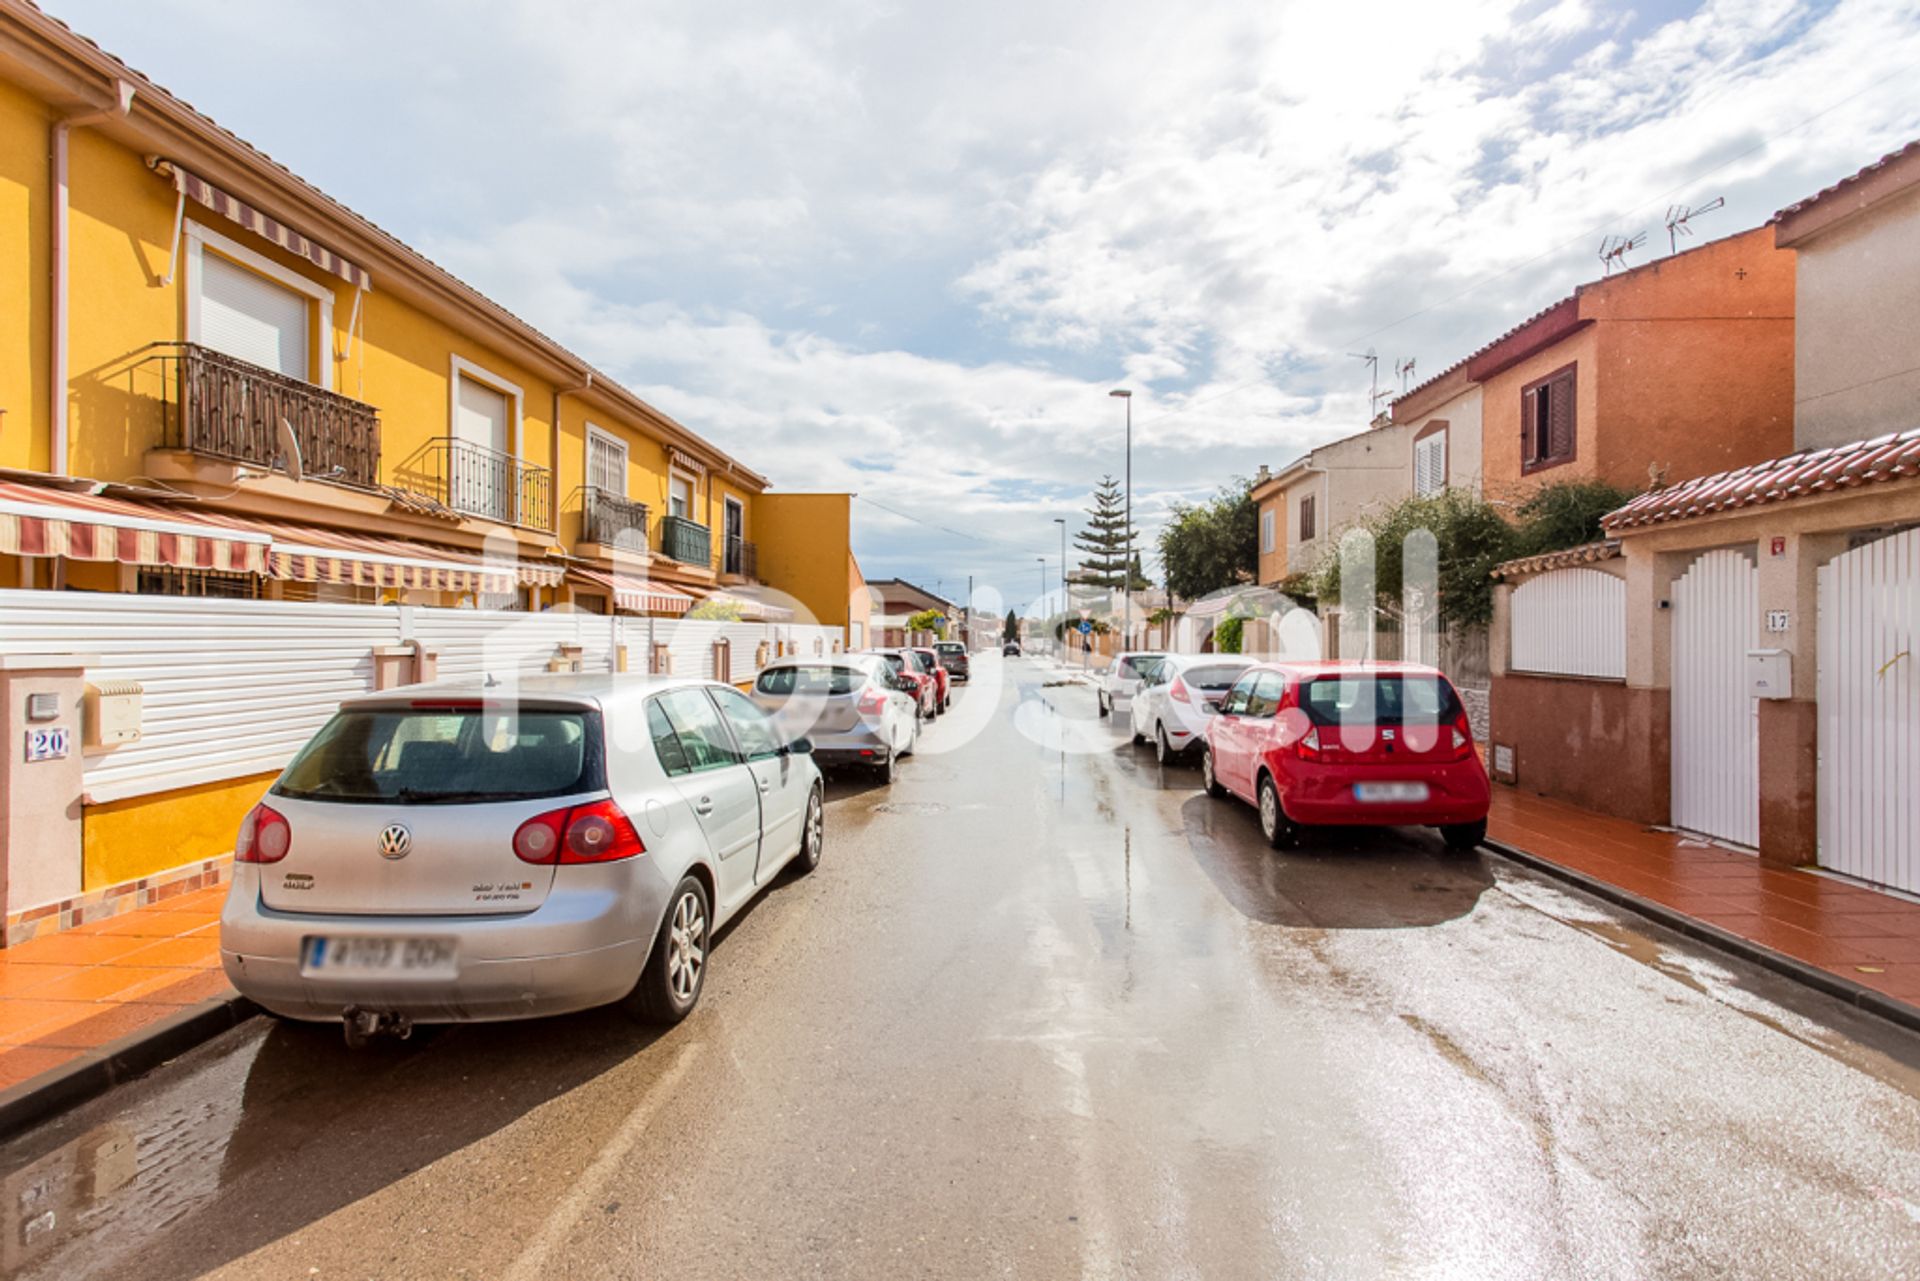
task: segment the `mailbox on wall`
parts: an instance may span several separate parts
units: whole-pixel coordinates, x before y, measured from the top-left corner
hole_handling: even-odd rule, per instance
[[[142,733],[144,687],[136,681],[104,681],[87,685],[84,700],[84,741],[87,748],[107,749],[139,741]]]
[[[1752,698],[1783,700],[1792,697],[1791,654],[1784,649],[1755,649],[1747,651],[1747,672],[1749,684],[1749,694]]]

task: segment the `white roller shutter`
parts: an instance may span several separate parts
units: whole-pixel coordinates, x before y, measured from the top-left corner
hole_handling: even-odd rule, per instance
[[[458,411],[456,417],[456,434],[462,440],[503,455],[509,451],[509,403],[506,395],[469,378],[460,377],[458,381]]]
[[[309,318],[310,300],[210,251],[202,254],[199,287],[199,341],[209,348],[303,381],[310,378]]]

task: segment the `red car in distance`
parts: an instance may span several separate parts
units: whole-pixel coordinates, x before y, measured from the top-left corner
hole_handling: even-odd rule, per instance
[[[1490,803],[1489,779],[1474,744],[1467,713],[1455,689],[1437,669],[1416,664],[1343,662],[1280,662],[1250,667],[1230,690],[1207,725],[1202,779],[1209,796],[1237,796],[1258,808],[1263,835],[1277,849],[1296,842],[1303,828],[1315,825],[1435,826],[1451,850],[1471,850],[1484,839]]]
[[[925,664],[930,670],[936,681],[938,708],[940,712],[944,712],[950,707],[952,674],[948,668],[942,661],[938,649],[931,647],[913,647],[911,652],[920,656],[925,660]]]
[[[919,717],[930,720],[938,715],[940,705],[937,682],[933,676],[921,666],[921,656],[911,649],[876,649],[865,652],[877,655],[885,660],[894,674],[915,698]]]

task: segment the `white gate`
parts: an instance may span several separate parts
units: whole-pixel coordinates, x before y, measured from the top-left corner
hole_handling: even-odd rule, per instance
[[[1719,549],[1698,557],[1672,589],[1671,781],[1673,826],[1752,847],[1758,844],[1758,756],[1757,703],[1748,693],[1745,653],[1758,644],[1757,568],[1745,552]]]
[[[1920,547],[1920,530],[1910,530],[1852,549],[1818,570],[1819,615],[1817,696],[1819,709],[1817,787],[1819,863],[1835,870],[1902,890],[1920,891],[1920,717]]]

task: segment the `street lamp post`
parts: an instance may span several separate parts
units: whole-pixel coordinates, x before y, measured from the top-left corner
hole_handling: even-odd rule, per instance
[[[1061,547],[1060,560],[1060,569],[1062,592],[1061,657],[1064,661],[1066,645],[1065,640],[1069,599],[1066,581],[1066,543],[1067,523],[1065,518],[1052,518],[1060,528]]]
[[[1036,561],[1039,567],[1041,591],[1038,604],[1042,611],[1042,623],[1044,623],[1044,600],[1046,591],[1045,557],[1036,557]]]
[[[1113,389],[1109,396],[1122,399],[1126,407],[1125,479],[1126,490],[1125,525],[1127,536],[1123,561],[1124,618],[1121,651],[1131,647],[1131,581],[1134,531],[1131,521],[1131,392],[1127,389]]]

